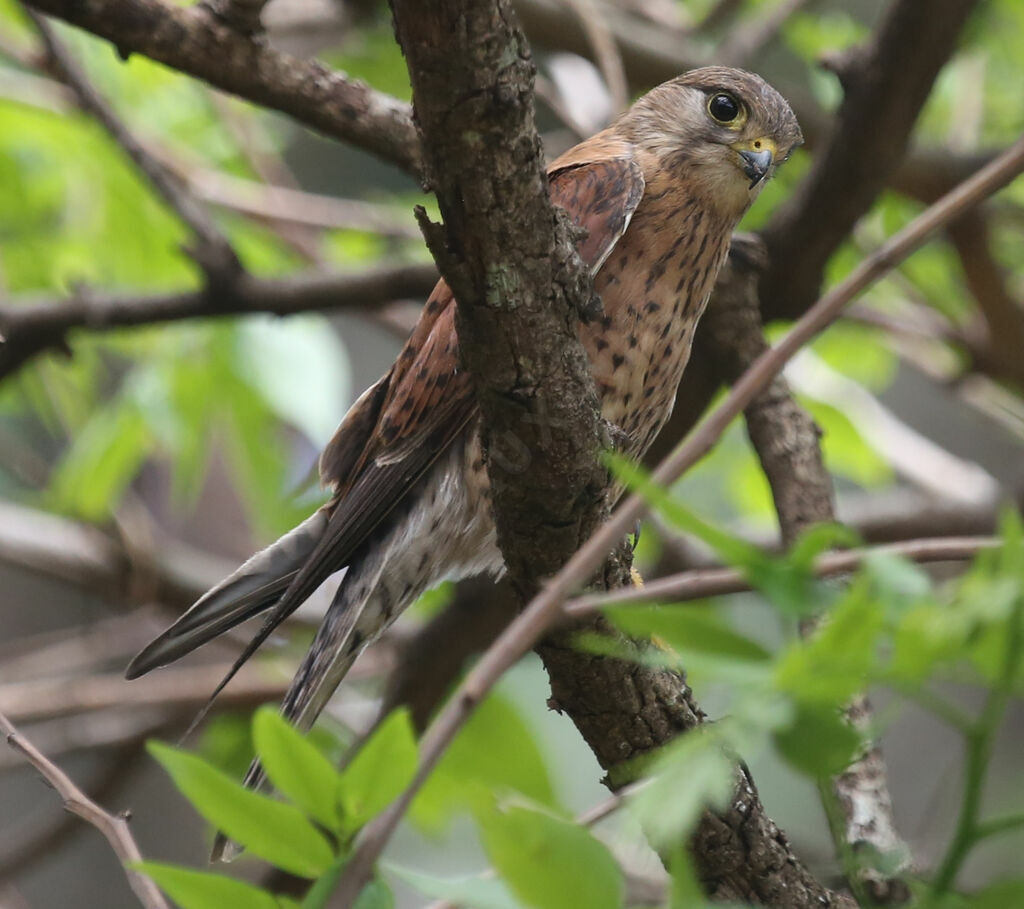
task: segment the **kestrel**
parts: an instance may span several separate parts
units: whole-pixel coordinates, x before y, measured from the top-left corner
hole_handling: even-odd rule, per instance
[[[310,727],[362,649],[425,591],[444,580],[503,570],[490,508],[488,477],[471,378],[460,367],[453,294],[442,279],[433,291],[412,334],[392,368],[354,403],[320,459],[321,479],[333,491],[330,501],[288,534],[252,558],[203,597],[133,660],[126,673],[131,679],[174,660],[248,618],[269,610],[263,626],[235,665],[236,670],[284,620],[331,575],[345,568],[344,577],[284,700],[281,712],[301,729]],[[696,328],[728,250],[732,231],[778,166],[803,139],[788,102],[759,76],[729,68],[695,69],[648,92],[612,125],[559,157],[548,169],[551,197],[586,231],[578,252],[594,273],[594,286],[603,303],[603,315],[578,330],[590,358],[605,420],[619,428],[625,454],[641,456],[669,417]],[[260,778],[255,766],[246,781]]]

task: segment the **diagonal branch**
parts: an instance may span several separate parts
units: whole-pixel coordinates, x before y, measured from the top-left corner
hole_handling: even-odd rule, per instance
[[[0,713],[0,733],[6,737],[8,745],[21,753],[25,758],[57,792],[63,800],[65,808],[98,829],[106,839],[122,864],[141,862],[142,856],[130,832],[125,815],[111,815],[85,795],[65,773],[23,737],[4,715]],[[170,909],[154,883],[137,871],[126,870],[130,886],[145,909]]]
[[[197,242],[186,250],[205,272],[208,282],[218,285],[229,284],[242,270],[240,260],[225,236],[216,226],[206,210],[143,146],[128,129],[105,99],[94,89],[83,70],[45,19],[30,9],[26,11],[38,30],[56,75],[71,88],[83,109],[92,114],[131,160],[157,193],[192,232]]]
[[[253,102],[284,113],[326,135],[355,144],[415,175],[419,174],[419,146],[408,106],[316,61],[295,58],[236,32],[201,6],[182,7],[160,0],[31,0],[33,8],[66,21],[111,42],[123,57],[137,52]]]

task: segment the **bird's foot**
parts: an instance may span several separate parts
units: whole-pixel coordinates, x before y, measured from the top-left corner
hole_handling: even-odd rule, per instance
[[[604,437],[603,442],[606,447],[614,451],[620,452],[625,450],[630,440],[630,434],[616,424],[606,419],[602,418],[601,423],[602,432]]]

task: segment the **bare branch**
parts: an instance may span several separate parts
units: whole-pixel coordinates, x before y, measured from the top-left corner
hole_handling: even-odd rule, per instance
[[[8,715],[20,722],[41,720],[115,708],[146,707],[195,708],[202,705],[225,672],[225,663],[218,662],[213,664],[170,668],[137,682],[127,682],[121,673],[105,673],[82,677],[52,678],[0,685],[0,713]],[[286,673],[267,672],[265,665],[253,667],[253,671],[240,673],[218,702],[220,706],[260,704],[281,697],[287,688]]]
[[[265,184],[213,170],[191,170],[185,175],[192,193],[208,202],[261,220],[274,221],[323,229],[343,229],[367,231],[389,237],[421,240],[421,235],[412,217],[386,205],[307,192],[291,187]]]
[[[40,34],[52,65],[57,74],[74,92],[83,108],[95,117],[136,166],[139,171],[194,235],[197,242],[186,250],[203,270],[211,283],[222,284],[231,282],[242,270],[240,261],[226,238],[213,222],[209,215],[143,146],[132,134],[104,98],[95,91],[82,69],[65,47],[52,28],[41,16],[29,9],[28,13]]]
[[[160,0],[91,0],[86,4],[75,0],[33,0],[33,8],[69,22],[113,43],[123,57],[137,52],[200,79],[216,87],[288,115],[326,135],[360,146],[416,176],[419,172],[419,145],[408,106],[316,61],[305,61],[276,51],[266,43],[253,41],[230,28],[200,6],[182,7]]]
[[[774,40],[783,26],[795,15],[811,4],[815,0],[780,0],[775,5],[753,16],[740,27],[735,28],[718,50],[717,56],[725,63],[736,66],[745,66]]]
[[[141,296],[128,294],[94,294],[87,290],[65,300],[25,300],[0,309],[0,378],[9,375],[43,350],[66,347],[68,335],[82,328],[98,333],[122,328],[188,319],[259,313],[268,313],[284,316],[302,312],[353,309],[371,310],[398,299],[424,297],[436,281],[436,269],[425,265],[405,265],[393,267],[379,267],[356,273],[307,272],[292,277],[263,279],[244,275],[227,288],[215,288]]]
[[[561,609],[571,618],[587,617],[605,606],[652,603],[683,603],[718,596],[752,591],[753,587],[740,571],[724,567],[695,569],[646,582],[643,586],[604,593],[588,594],[566,601]],[[903,541],[855,550],[847,550],[825,553],[817,558],[813,567],[814,576],[821,578],[840,576],[854,571],[869,557],[879,554],[896,556],[923,564],[938,562],[969,561],[981,551],[998,545],[998,539],[987,536],[974,537],[942,537]]]
[[[77,815],[100,831],[107,840],[122,865],[142,861],[142,855],[130,832],[125,815],[111,815],[86,796],[65,773],[19,734],[7,717],[0,713],[0,732],[6,737],[8,744],[22,755],[58,793],[63,800],[65,809]],[[125,869],[129,883],[142,905],[150,909],[170,909],[156,885],[139,872]]]
[[[612,112],[616,115],[624,110],[629,104],[629,95],[621,56],[605,17],[605,10],[594,0],[563,0],[577,16],[589,42],[594,60],[601,73],[612,100]]]
[[[78,823],[75,815],[66,812],[55,817],[45,816],[36,824],[31,827],[21,825],[0,843],[0,882],[10,881],[38,863],[45,862],[63,843],[84,830]],[[132,765],[147,753],[142,749],[143,737],[137,737],[127,741],[112,754],[108,754],[105,769],[97,780],[84,787],[93,801],[102,802],[111,799],[131,777]],[[53,760],[55,754],[39,736],[37,727],[28,732],[35,747]],[[0,770],[5,769],[7,759],[12,766],[23,764],[24,760],[16,751],[10,750],[0,753]],[[1,901],[2,909],[14,909]]]
[[[845,305],[954,218],[1006,184],[1024,170],[1024,136],[1005,153],[915,219],[857,267],[845,280],[819,300],[794,326],[778,345],[761,356],[699,428],[665,460],[653,474],[654,481],[666,487],[711,449],[734,418],[777,375],[796,351],[837,317]],[[599,567],[609,553],[647,510],[643,498],[633,495],[618,506],[610,519],[598,529],[509,626],[473,668],[422,738],[419,770],[404,794],[366,826],[350,865],[367,873],[382,851],[412,799],[463,724],[498,679],[542,637],[559,614],[562,602]]]
[[[1020,355],[1024,347],[1024,311],[1007,289],[1002,269],[992,253],[988,219],[982,211],[974,210],[949,226],[948,233],[960,262],[967,285],[975,299],[984,320],[984,345],[982,350],[975,349],[973,353],[983,359],[977,366],[998,377],[1009,380],[1020,388],[1024,386],[1024,364]]]

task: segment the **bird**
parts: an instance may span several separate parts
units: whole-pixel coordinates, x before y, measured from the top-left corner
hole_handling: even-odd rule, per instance
[[[460,367],[454,296],[442,278],[428,298],[417,323],[392,367],[354,402],[319,460],[321,480],[330,491],[329,501],[289,533],[253,557],[206,594],[132,660],[125,673],[131,679],[173,661],[247,619],[266,612],[265,620],[214,695],[282,622],[332,574],[346,572],[280,707],[283,716],[301,730],[310,728],[360,652],[422,594],[442,581],[504,571],[491,511],[487,464],[471,377]],[[798,122],[786,100],[760,76],[733,68],[715,66],[693,69],[648,91],[608,127],[559,156],[548,168],[550,198],[579,226],[578,255],[590,270],[602,307],[598,317],[579,323],[579,337],[589,357],[604,421],[615,428],[616,447],[627,457],[641,457],[669,417],[690,351],[694,332],[728,252],[732,232],[775,171],[803,141]],[[254,762],[245,784],[259,786],[263,774]]]

